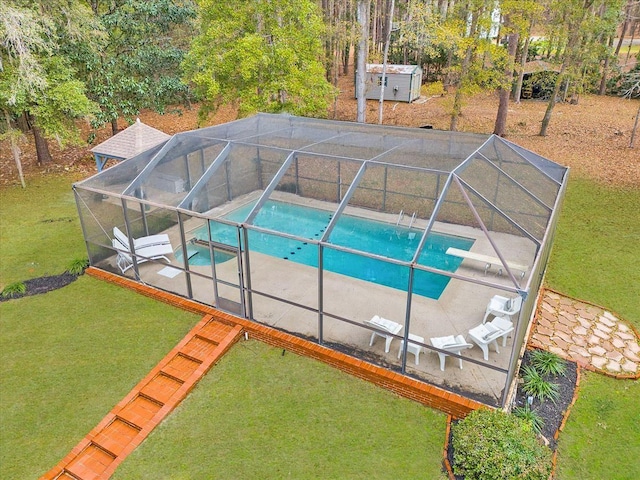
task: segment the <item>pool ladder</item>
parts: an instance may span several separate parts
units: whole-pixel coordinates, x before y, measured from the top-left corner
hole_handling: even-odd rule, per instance
[[[396,224],[397,227],[403,219],[405,215],[404,210],[401,210],[398,217]],[[409,225],[409,229],[410,229],[415,221],[417,213],[418,212],[413,212]]]
[[[412,216],[411,220],[409,224],[409,228],[410,230],[416,218],[416,212],[414,212]]]

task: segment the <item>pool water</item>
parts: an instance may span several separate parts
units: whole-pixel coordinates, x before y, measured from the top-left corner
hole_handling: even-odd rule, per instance
[[[328,239],[329,243],[404,261],[411,261],[423,233],[419,230],[343,214],[340,218]],[[268,200],[255,218],[254,225],[312,240],[320,240],[332,217],[332,212],[303,206]],[[407,267],[324,247],[323,268],[333,272],[407,291],[409,271]],[[250,250],[314,267],[318,267],[318,247],[314,244],[250,230],[248,234]],[[473,239],[431,232],[418,259],[419,264],[451,272],[455,272],[463,258],[445,255],[447,248],[452,247],[469,250],[473,243]],[[413,292],[434,299],[438,299],[451,279],[446,276],[415,270]],[[237,247],[236,227],[213,223],[211,235],[213,241]],[[190,264],[208,265],[210,262],[208,248],[189,245]],[[226,219],[241,223],[246,219],[255,204],[248,204],[226,215]],[[206,226],[194,233],[196,238],[207,240]],[[197,254],[191,256],[191,252],[198,250]]]

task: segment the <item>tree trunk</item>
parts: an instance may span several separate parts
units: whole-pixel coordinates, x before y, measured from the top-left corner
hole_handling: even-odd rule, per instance
[[[111,120],[112,136],[116,135],[119,131],[118,129],[117,118]]]
[[[508,111],[509,99],[513,77],[513,71],[519,36],[519,33],[513,33],[508,36],[508,58],[507,65],[505,69],[505,87],[499,88],[499,105],[493,134],[503,137],[505,134]]]
[[[632,4],[634,0],[628,0],[625,9],[624,20],[622,26],[620,30],[620,34],[614,55],[618,57],[623,43],[624,37],[626,33],[630,18]]]
[[[378,123],[381,124],[383,123],[383,115],[384,95],[386,79],[386,73],[388,53],[392,27],[392,22],[394,10],[394,0],[391,0],[390,11],[387,21],[387,33],[385,41],[383,59],[383,65],[381,85],[380,93],[379,108],[379,114]]]
[[[7,127],[7,131],[10,138],[11,149],[13,154],[22,188],[26,188],[26,185],[22,169],[21,160],[20,156],[22,154],[18,145],[16,136],[21,135],[18,130],[14,129],[11,124],[11,120],[8,111],[4,110]]]
[[[636,115],[636,116],[633,129],[632,130],[630,141],[629,148],[634,148],[635,146],[635,142],[637,130],[638,125],[640,117],[640,106],[639,108]]]
[[[600,84],[599,91],[599,95],[604,96],[606,93],[607,75],[609,68],[610,58],[610,54],[608,53],[604,60],[603,71]],[[609,44],[609,50],[611,47],[613,42],[613,38],[611,36]]]
[[[521,56],[520,65],[520,69],[514,93],[513,98],[516,103],[520,103],[523,82],[524,72],[524,68],[527,62],[528,58],[528,51],[530,43],[530,34],[533,24],[532,24],[527,35]]]
[[[34,137],[37,155],[37,161],[39,165],[42,165],[52,163],[53,160],[48,147],[48,143],[46,139],[42,134],[39,128],[35,125],[33,125],[32,130]]]
[[[558,97],[564,76],[565,65],[563,64],[561,70],[556,79],[554,90],[547,106],[543,120],[542,119],[541,129],[538,136],[546,136],[547,132],[548,126],[550,122],[553,110],[555,106],[557,97]]]
[[[370,0],[358,0],[358,21],[360,25],[360,37],[358,46],[357,59],[356,89],[357,97],[357,122],[366,123],[366,62],[368,50],[369,28],[370,4]]]

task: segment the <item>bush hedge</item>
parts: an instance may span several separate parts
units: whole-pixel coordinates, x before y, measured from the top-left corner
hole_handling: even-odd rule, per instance
[[[483,409],[472,412],[463,420],[452,426],[452,442],[454,450],[453,470],[456,475],[464,475],[466,480],[488,480],[511,479],[544,480],[548,479],[551,471],[551,450],[539,441],[530,423],[504,412]]]

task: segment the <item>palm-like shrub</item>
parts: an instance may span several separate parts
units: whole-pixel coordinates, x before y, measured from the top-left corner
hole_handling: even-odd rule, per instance
[[[2,297],[8,298],[12,298],[12,297],[21,295],[26,293],[26,286],[24,282],[15,282],[8,285],[3,289],[1,293]]]
[[[541,416],[526,403],[523,407],[515,407],[512,412],[515,416],[527,422],[532,426],[533,430],[537,433],[541,433],[542,427],[544,426],[544,422]]]
[[[542,401],[549,399],[556,403],[560,393],[558,385],[545,379],[533,366],[527,365],[522,368],[522,375],[523,383],[522,388],[524,392]]]
[[[543,350],[534,350],[530,352],[530,363],[542,376],[551,375],[555,376],[562,375],[566,372],[566,362],[555,353]]]
[[[67,268],[67,272],[74,275],[82,275],[87,267],[88,267],[89,263],[88,259],[84,258],[79,259],[75,259],[69,264]]]

